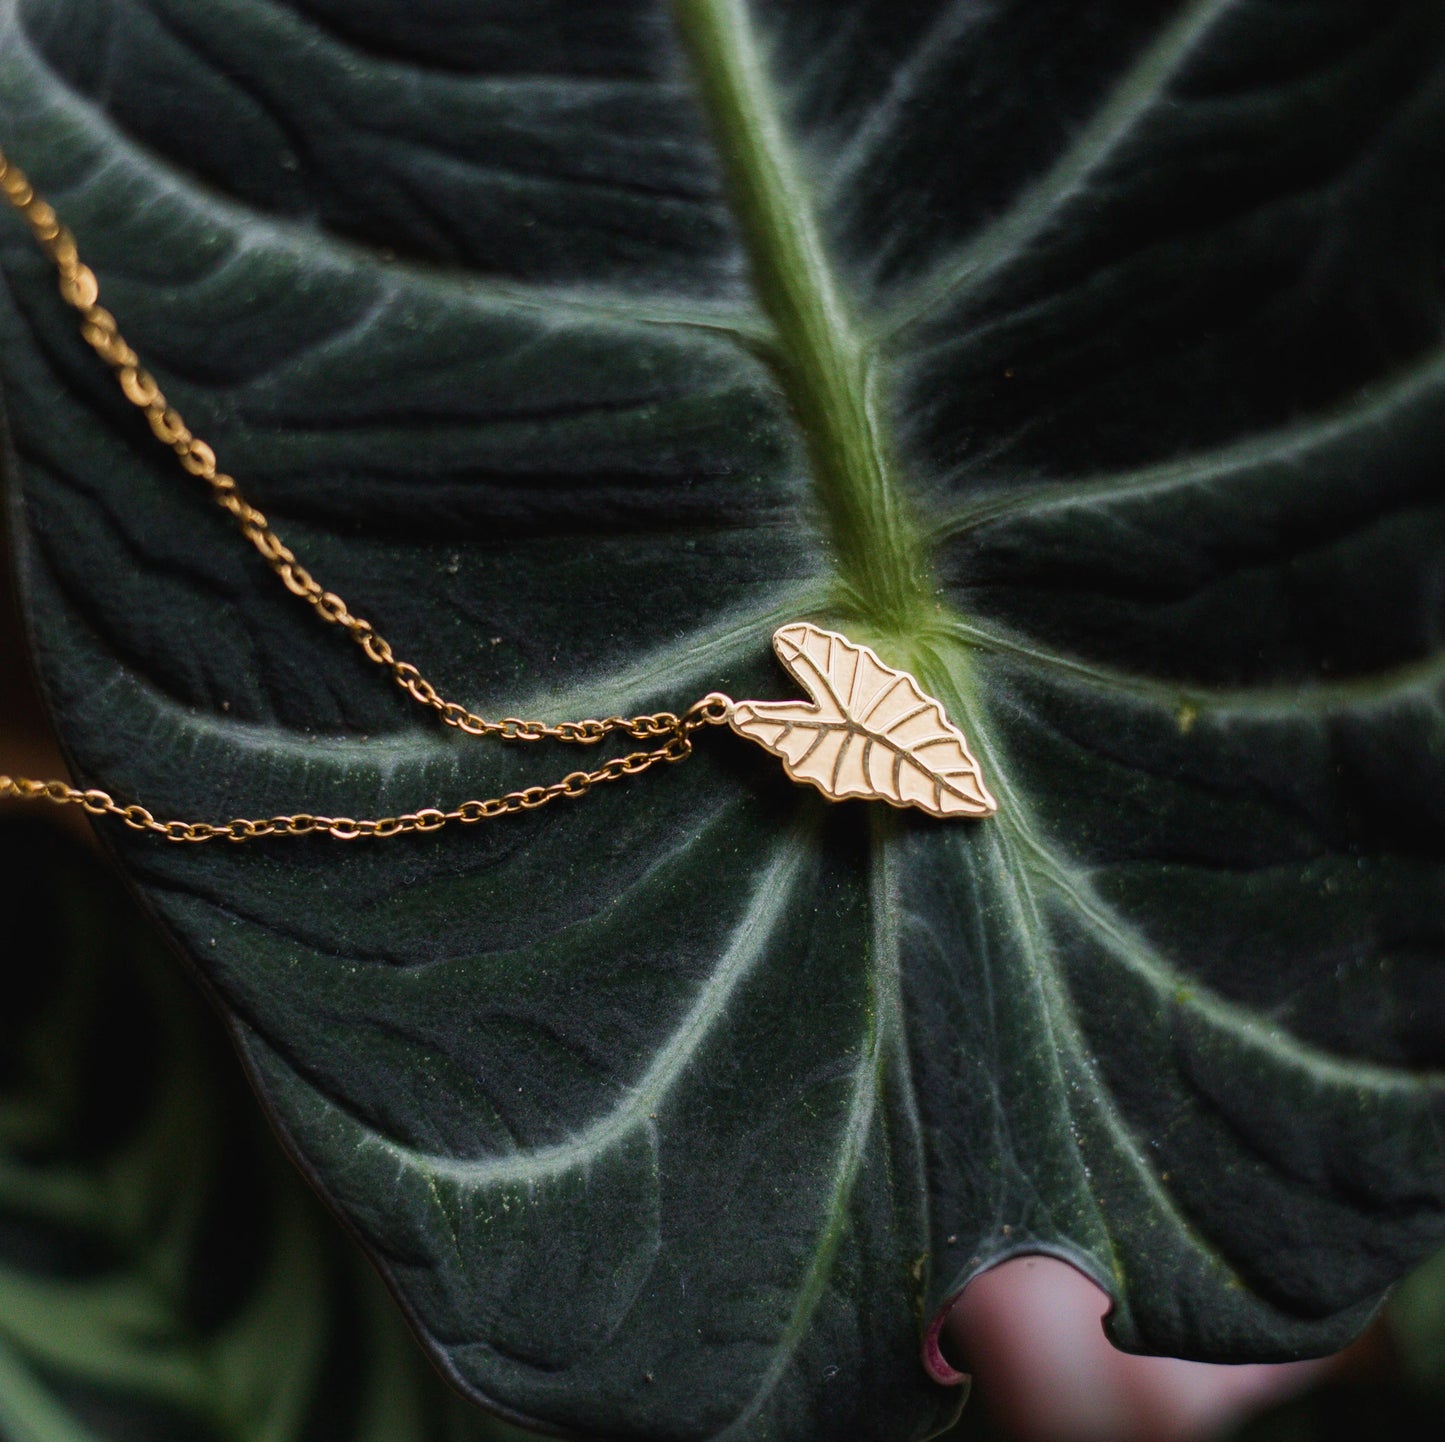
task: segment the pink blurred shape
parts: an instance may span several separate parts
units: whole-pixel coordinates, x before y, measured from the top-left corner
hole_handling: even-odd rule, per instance
[[[1110,1304],[1101,1289],[1072,1266],[1050,1257],[1019,1257],[992,1268],[969,1285],[949,1315],[940,1342],[951,1358],[970,1373],[996,1420],[1020,1442],[1189,1442],[1214,1437],[1265,1405],[1287,1397],[1308,1385],[1332,1360],[1272,1365],[1217,1365],[1125,1354],[1109,1344],[1100,1323]],[[940,1353],[929,1370],[947,1363]]]

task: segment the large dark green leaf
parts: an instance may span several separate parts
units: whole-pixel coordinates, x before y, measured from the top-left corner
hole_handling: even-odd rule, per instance
[[[275,1150],[229,1061],[225,1038],[160,953],[151,929],[94,858],[44,826],[0,821],[0,911],[41,922],[6,948],[6,1005],[0,1013],[0,1436],[7,1442],[495,1442],[503,1435],[451,1396],[421,1357],[361,1256],[338,1236]]]
[[[650,1438],[920,1437],[952,1410],[919,1361],[919,1337],[968,1276],[1011,1251],[1059,1251],[1110,1288],[1122,1345],[1218,1358],[1302,1355],[1343,1343],[1395,1277],[1442,1238],[1445,895],[1442,199],[1445,153],[1445,13],[1435,0],[957,0],[676,0],[3,0],[0,135],[65,210],[134,344],[311,566],[450,692],[482,709],[561,717],[684,703],[707,689],[781,695],[766,643],[775,622],[805,614],[842,627],[933,686],[971,737],[1003,809],[995,822],[945,826],[817,800],[723,735],[685,767],[490,829],[358,848],[316,843],[197,850],[119,839],[151,904],[206,971],[298,1156],[375,1252],[445,1366],[480,1399],[559,1426]],[[555,777],[575,758],[445,736],[280,589],[144,432],[80,342],[19,226],[4,229],[4,375],[25,492],[23,566],[40,664],[78,770],[167,814],[385,813]]]

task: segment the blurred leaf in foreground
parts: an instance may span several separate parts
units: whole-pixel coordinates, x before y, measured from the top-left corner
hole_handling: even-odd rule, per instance
[[[479,1442],[517,1435],[471,1412],[430,1370],[368,1265],[334,1227],[279,1155],[239,1077],[227,1041],[161,952],[147,923],[97,862],[47,825],[0,820],[0,909],[10,919],[4,948],[6,1000],[0,1011],[0,1438],[17,1442]],[[36,943],[22,944],[13,923],[27,918]]]

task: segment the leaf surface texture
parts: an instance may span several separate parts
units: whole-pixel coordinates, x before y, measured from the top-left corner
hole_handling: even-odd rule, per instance
[[[560,718],[681,707],[708,690],[785,701],[768,637],[800,618],[846,633],[916,679],[967,735],[999,815],[947,826],[886,807],[832,806],[724,733],[685,766],[505,825],[378,847],[170,848],[119,836],[123,864],[222,1000],[258,1082],[303,1164],[377,1257],[438,1359],[477,1398],[556,1428],[653,1439],[917,1438],[947,1421],[958,1399],[920,1367],[920,1342],[940,1308],[978,1269],[1021,1249],[1072,1257],[1114,1294],[1113,1336],[1129,1347],[1237,1360],[1339,1347],[1398,1275],[1441,1241],[1445,927],[1441,229],[1445,16],[1434,0],[1158,0],[1145,4],[492,0],[2,0],[0,134],[72,224],[130,341],[318,577],[473,710]],[[573,757],[443,735],[281,589],[143,432],[81,343],[20,227],[0,227],[0,364],[22,502],[20,560],[41,673],[79,773],[168,815],[385,814],[556,779]]]

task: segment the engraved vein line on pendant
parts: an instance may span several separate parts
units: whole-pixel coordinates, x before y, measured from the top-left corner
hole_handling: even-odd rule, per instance
[[[822,720],[814,721],[805,718],[784,723],[784,730],[775,741],[766,744],[775,749],[781,746],[782,739],[800,727],[817,733],[807,755],[829,734],[843,732],[849,740],[860,736],[871,742],[878,742],[891,752],[905,759],[910,759],[916,750],[944,743],[954,743],[958,738],[948,733],[940,733],[917,743],[898,743],[887,733],[861,724],[850,718],[838,721]],[[960,771],[948,771],[937,773],[944,776],[963,773]],[[788,704],[784,703],[760,703],[765,704]]]
[[[790,763],[794,770],[799,770],[821,745],[825,739],[828,733],[843,728],[831,726],[820,726],[812,740],[797,761]]]
[[[801,663],[803,667],[815,680],[819,689],[825,692],[840,714],[847,715],[847,709],[835,688],[827,671],[819,667],[818,663],[800,647],[795,647],[789,660],[795,663]]]
[[[956,738],[946,733],[940,733],[919,741],[910,743],[908,747],[911,754],[916,754],[920,751],[942,744],[949,744],[955,742]]]
[[[1241,442],[1114,476],[1086,476],[1076,480],[1048,481],[965,505],[930,531],[929,542],[938,545],[996,520],[1019,516],[1025,518],[1073,508],[1149,499],[1176,490],[1256,478],[1260,467],[1301,464],[1314,452],[1358,434],[1388,429],[1397,419],[1396,413],[1445,388],[1445,347],[1437,347],[1403,370],[1361,389],[1341,407],[1289,427],[1263,433]],[[970,469],[966,467],[943,482],[958,481]]]
[[[320,247],[333,264],[350,272],[360,269],[384,281],[383,266],[366,246],[329,231],[252,210],[228,194],[174,169],[161,152],[150,149],[118,125],[113,117],[53,72],[16,19],[17,5],[0,3],[0,44],[12,40],[25,51],[45,89],[44,103],[66,113],[97,157],[83,179],[68,186],[50,186],[49,193],[66,220],[64,201],[68,194],[91,183],[100,171],[114,167],[120,156],[149,177],[159,195],[198,218],[204,216],[225,225],[239,247],[313,256]],[[570,314],[594,322],[714,333],[751,353],[772,344],[772,332],[754,317],[729,310],[686,310],[620,296],[597,295],[512,281],[492,281],[483,276],[420,261],[401,261],[403,271],[482,306]]]
[[[1238,0],[1191,0],[1132,64],[1070,146],[1038,181],[1023,191],[1000,218],[940,264],[932,274],[918,281],[883,320],[880,337],[891,342],[945,303],[961,299],[1021,254],[1079,195],[1088,179],[1112,158],[1134,132],[1138,122],[1158,104],[1199,43],[1223,14],[1235,6]]]
[[[891,692],[902,677],[890,668],[874,674],[878,687],[862,710],[853,714],[858,715],[860,720],[866,721],[872,714],[877,705]],[[859,674],[863,671],[867,657],[860,657]]]
[[[882,702],[895,691],[905,678],[899,674],[889,678],[870,701],[868,705],[856,718],[859,725],[865,725]]]
[[[835,759],[831,787],[833,793],[838,794],[842,757],[855,737],[863,737],[867,744],[864,755],[866,763],[867,748],[876,742],[893,754],[893,786],[896,791],[901,783],[902,764],[907,761],[919,768],[936,786],[946,787],[949,793],[972,801],[972,795],[953,780],[957,777],[977,775],[976,767],[967,766],[939,771],[918,760],[916,754],[919,749],[943,743],[957,744],[957,737],[942,733],[915,745],[901,746],[884,733],[848,721],[836,722],[803,720],[785,723],[784,729],[774,741],[762,743],[766,748],[784,759],[790,771],[797,773],[830,734],[845,733],[845,738]],[[782,748],[783,740],[801,725],[813,732],[813,738],[804,752],[795,760],[788,758]]]
[[[853,669],[848,682],[847,695],[844,709],[847,714],[853,714],[859,686],[864,668],[864,657],[861,651],[853,654]]]
[[[968,622],[953,620],[944,623],[944,629],[975,649],[1012,658],[1039,670],[1057,672],[1074,682],[1140,699],[1176,713],[1183,705],[1194,708],[1201,718],[1238,716],[1247,719],[1290,722],[1302,716],[1328,716],[1348,711],[1392,706],[1412,693],[1427,694],[1445,681],[1445,647],[1429,656],[1361,677],[1286,685],[1270,684],[1252,688],[1210,688],[1182,681],[1176,683],[1081,661],[1003,632],[991,631]]]
[[[392,1139],[356,1117],[349,1120],[363,1134],[359,1144],[381,1150],[400,1165],[466,1186],[490,1186],[512,1182],[531,1183],[575,1172],[620,1144],[639,1129],[649,1128],[652,1114],[681,1077],[689,1061],[726,1015],[728,1001],[756,967],[791,901],[794,888],[810,853],[809,836],[799,827],[779,844],[767,868],[761,873],[724,954],[682,1020],[622,1104],[590,1124],[571,1139],[518,1154],[463,1160],[423,1151]]]
[[[931,709],[934,703],[930,700],[920,703],[903,715],[890,721],[888,725],[889,732],[893,731]]]

